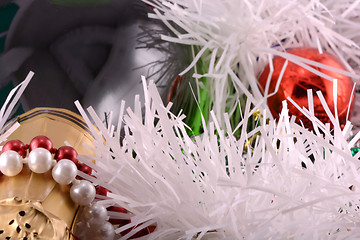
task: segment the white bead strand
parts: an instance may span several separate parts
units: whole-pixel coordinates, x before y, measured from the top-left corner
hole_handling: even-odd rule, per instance
[[[75,164],[70,160],[66,159],[63,159],[58,162],[57,163],[52,170],[52,175],[55,181],[60,184],[67,185],[71,183],[75,178],[77,174],[77,168]]]
[[[34,172],[39,174],[44,173],[51,169],[52,165],[52,156],[50,152],[46,149],[42,148],[36,148],[29,153],[28,161],[28,165],[30,169]]]
[[[83,206],[90,204],[94,199],[96,194],[96,190],[92,183],[91,183],[88,181],[84,180],[80,180],[78,183],[73,185],[70,189],[70,195],[72,200],[76,203]]]
[[[113,225],[109,222],[105,222],[98,231],[99,237],[98,239],[105,240],[113,240],[115,236],[115,231]]]
[[[89,206],[84,209],[84,219],[92,226],[99,226],[103,225],[106,221],[108,217],[107,210],[103,205],[97,204],[96,203]]]
[[[0,159],[0,170],[4,175],[9,176],[9,177],[14,176],[21,172],[21,171],[23,168],[23,160],[21,156],[16,152],[12,150],[9,150],[1,154]]]
[[[52,177],[58,184],[67,185],[72,184],[70,191],[70,196],[73,202],[85,207],[83,213],[83,217],[92,239],[105,240],[112,240],[115,236],[115,231],[113,225],[107,221],[109,217],[105,206],[97,203],[93,203],[96,195],[96,190],[93,184],[86,180],[77,180],[78,169],[73,160],[57,158],[58,162],[54,160],[50,151],[44,148],[38,147],[31,150],[27,158],[23,158],[17,151],[11,150],[7,150],[0,155],[0,171],[5,175],[10,177],[15,176],[21,172],[24,164],[28,164],[30,170],[35,173],[41,174],[47,172],[52,168]]]

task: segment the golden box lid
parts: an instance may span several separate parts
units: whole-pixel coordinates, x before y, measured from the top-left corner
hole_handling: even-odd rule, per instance
[[[7,217],[0,218],[0,237],[12,236],[12,239],[22,239],[23,236],[27,239],[71,239],[71,235],[67,229],[73,229],[78,207],[71,199],[69,193],[70,186],[60,185],[53,180],[50,171],[44,174],[37,174],[31,171],[25,164],[23,170],[17,175],[13,177],[8,177],[3,174],[0,178],[0,214]],[[19,116],[8,123],[7,128],[16,122],[20,122],[20,127],[10,135],[9,140],[14,139],[20,140],[28,145],[33,137],[41,135],[47,136],[53,143],[54,148],[58,148],[65,145],[65,142],[74,148],[80,154],[92,154],[84,144],[91,145],[93,140],[83,119],[78,115],[68,110],[55,108],[36,108]],[[19,216],[19,212],[28,212],[27,218],[31,212],[33,217],[29,220],[33,223],[25,222],[31,225],[31,229],[27,229],[23,220],[24,216]],[[14,225],[8,223],[14,220]]]

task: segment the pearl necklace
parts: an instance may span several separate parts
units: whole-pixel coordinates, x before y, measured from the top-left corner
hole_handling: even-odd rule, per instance
[[[30,144],[26,145],[19,140],[10,140],[4,145],[0,157],[0,172],[9,177],[15,176],[21,172],[24,164],[27,164],[30,170],[35,173],[42,174],[48,171],[52,168],[52,177],[57,184],[67,185],[71,184],[70,192],[70,196],[73,202],[84,207],[83,218],[86,222],[86,226],[95,231],[95,237],[105,240],[110,240],[114,238],[115,234],[113,225],[107,221],[109,217],[105,206],[99,204],[93,203],[96,194],[96,190],[93,184],[86,180],[80,180],[76,179],[78,169],[87,173],[90,168],[77,160],[77,152],[72,147],[64,146],[58,149],[54,149],[51,140],[44,136],[37,136],[31,140]],[[27,149],[29,149],[28,157],[26,157]],[[54,158],[51,156],[54,152]]]

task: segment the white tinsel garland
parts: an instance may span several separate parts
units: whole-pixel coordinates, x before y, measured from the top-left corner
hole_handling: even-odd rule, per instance
[[[87,110],[96,127],[94,127],[85,111],[77,104],[81,114],[87,121],[95,137],[94,148],[96,165],[86,161],[95,171],[96,178],[87,178],[112,191],[107,199],[98,202],[107,205],[118,204],[133,214],[131,224],[118,227],[118,233],[134,226],[139,227],[118,239],[126,239],[137,231],[150,225],[156,224],[156,231],[141,239],[344,239],[360,237],[359,193],[360,179],[358,154],[352,156],[350,150],[359,139],[360,133],[350,140],[352,126],[349,121],[342,130],[333,116],[334,129],[330,130],[330,125],[317,121],[311,111],[301,110],[313,120],[314,132],[310,132],[289,119],[285,102],[278,124],[272,120],[266,122],[267,112],[265,111],[258,127],[248,133],[243,129],[239,139],[235,138],[229,128],[228,115],[223,115],[228,128],[222,129],[212,113],[213,119],[201,136],[189,137],[186,132],[187,126],[182,122],[184,115],[175,116],[169,111],[171,104],[164,106],[154,84],[147,86],[144,81],[145,98],[143,114],[138,97],[134,110],[127,109],[127,114],[122,114],[114,126],[105,126],[91,107]],[[244,114],[244,120],[238,124],[246,127],[247,120],[256,109],[251,109],[248,100]],[[120,137],[120,128],[124,128],[125,135]],[[247,140],[256,135],[256,139],[252,143]],[[82,161],[94,158],[83,156]]]
[[[22,94],[26,88],[34,74],[33,72],[29,72],[29,73],[23,82],[22,82],[17,86],[10,91],[4,103],[0,110],[0,143],[4,144],[7,140],[7,138],[21,125],[17,122],[15,122],[11,127],[10,125],[8,129],[5,125],[7,121],[11,117],[16,106]]]
[[[267,63],[271,64],[273,55],[279,55],[301,66],[305,67],[316,74],[322,75],[315,67],[327,69],[330,67],[289,54],[283,53],[285,49],[296,47],[313,47],[318,49],[320,53],[324,51],[332,53],[340,60],[347,70],[341,73],[351,76],[357,83],[360,77],[355,74],[360,65],[359,30],[359,24],[360,6],[359,1],[351,0],[340,1],[332,0],[292,0],[288,1],[278,0],[269,1],[265,0],[215,0],[211,1],[193,0],[142,0],[155,8],[153,13],[149,17],[163,21],[173,34],[169,36],[161,36],[164,40],[185,45],[199,47],[200,51],[194,53],[193,62],[180,75],[194,68],[195,70],[194,78],[206,77],[208,92],[213,104],[213,110],[220,124],[223,125],[223,114],[227,109],[233,109],[238,103],[239,95],[244,94],[253,101],[260,103],[265,103],[257,84],[257,77]],[[200,60],[209,62],[208,72],[198,73],[194,65]],[[234,85],[237,97],[229,97],[234,94],[230,82]],[[331,81],[333,80],[325,75],[324,77]]]
[[[172,0],[162,1],[145,1],[154,6],[156,15],[150,16],[162,20],[174,31],[174,36],[163,36],[164,40],[200,47],[200,51],[194,54],[194,61],[190,67],[202,56],[209,62],[209,71],[205,74],[210,84],[209,91],[215,106],[210,123],[204,126],[204,134],[188,137],[183,115],[176,116],[169,111],[171,105],[164,106],[154,84],[144,85],[145,98],[144,105],[136,98],[134,109],[124,114],[124,102],[120,108],[120,118],[113,125],[105,126],[92,108],[88,109],[89,117],[78,103],[78,108],[92,130],[96,165],[91,162],[92,156],[81,156],[81,160],[94,169],[96,178],[79,172],[80,176],[110,190],[108,197],[99,196],[99,203],[108,206],[116,204],[130,211],[126,213],[110,212],[112,218],[131,219],[131,223],[117,228],[117,233],[137,227],[118,239],[127,239],[141,229],[154,224],[157,230],[141,239],[356,239],[360,237],[359,219],[360,153],[352,157],[351,148],[355,146],[360,137],[360,132],[352,138],[352,124],[348,122],[342,131],[335,117],[328,111],[334,127],[321,123],[315,118],[313,109],[300,109],[313,122],[314,131],[310,132],[289,119],[285,102],[279,121],[275,122],[261,106],[266,102],[258,89],[256,77],[273,55],[280,55],[302,66],[306,63],[323,68],[328,67],[281,52],[283,49],[306,45],[335,54],[347,68],[346,74],[358,81],[356,70],[360,65],[358,44],[360,1],[310,0],[285,1],[281,0],[226,0],[203,1],[199,0]],[[242,130],[239,140],[233,136],[226,107],[238,104],[238,98],[225,102],[230,95],[227,79],[232,79],[239,97],[243,92],[249,97],[238,128]],[[250,132],[246,132],[249,117],[259,108],[262,114],[259,125]],[[2,110],[1,128],[10,113]],[[200,78],[204,73],[194,74],[194,78]],[[124,128],[124,134],[119,133]]]

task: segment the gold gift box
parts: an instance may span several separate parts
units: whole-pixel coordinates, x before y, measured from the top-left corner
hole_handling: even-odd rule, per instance
[[[1,174],[0,179],[0,239],[6,239],[7,236],[11,239],[73,239],[72,233],[74,230],[78,210],[78,206],[71,200],[69,192],[70,186],[59,185],[52,179],[51,170],[44,174],[37,174],[30,171],[25,163],[23,170],[17,176],[9,177]],[[27,144],[36,136],[43,135],[48,137],[53,143],[54,148],[58,148],[65,145],[65,141],[75,148],[79,155],[84,154],[90,155],[89,150],[84,144],[92,145],[93,138],[90,134],[86,125],[80,116],[70,111],[64,109],[50,108],[37,108],[25,113],[14,119],[6,126],[9,127],[16,122],[20,122],[20,127],[10,135],[9,140],[14,139],[18,139]]]

